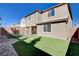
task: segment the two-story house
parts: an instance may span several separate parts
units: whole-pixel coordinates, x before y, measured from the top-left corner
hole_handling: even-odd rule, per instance
[[[42,36],[50,37],[55,38],[67,40],[69,37],[69,31],[72,27],[72,17],[70,9],[69,4],[65,3],[60,3],[62,4],[59,4],[53,7],[49,8],[48,9],[43,11],[37,10],[31,13],[24,17],[23,18],[21,21],[21,26],[24,26],[25,30],[24,29],[25,32],[23,33],[27,34],[36,34]],[[23,30],[21,31],[23,32]]]
[[[31,13],[26,16],[23,17],[20,23],[20,34],[25,34],[23,35],[30,34],[37,34],[37,27],[36,22],[37,24],[38,19],[41,19],[37,17],[41,16],[38,14],[41,14],[41,11],[39,10],[37,10]]]
[[[43,11],[41,15],[41,19],[37,22],[37,34],[44,36],[49,36],[50,37],[62,39],[66,39],[67,41],[69,34],[69,29],[73,28],[72,27],[72,22],[71,18],[72,20],[71,13],[70,9],[69,4],[63,3],[58,5],[57,5],[53,7],[46,9],[48,10]]]

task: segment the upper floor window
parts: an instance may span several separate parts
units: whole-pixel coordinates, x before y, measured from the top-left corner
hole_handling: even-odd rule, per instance
[[[55,14],[55,10],[53,9],[48,12],[48,17],[56,15]]]
[[[48,17],[52,16],[51,15],[50,10],[48,13]]]

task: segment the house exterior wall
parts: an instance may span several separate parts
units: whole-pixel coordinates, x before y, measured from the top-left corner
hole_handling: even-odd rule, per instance
[[[37,17],[37,13],[35,13],[31,15],[26,17],[25,18],[26,22],[25,20],[26,27],[35,26],[36,26]],[[30,17],[30,18],[29,19],[29,17]]]
[[[42,14],[41,14],[37,12],[36,13],[36,24],[42,20]]]
[[[68,40],[69,30],[71,27],[72,29],[72,21],[70,17],[70,15],[67,4],[65,4],[56,8],[54,8],[55,12],[55,16],[48,17],[48,11],[44,12],[41,16],[42,18],[41,19],[38,23],[50,21],[51,19],[51,21],[56,20],[60,19],[59,20],[63,19],[64,21],[64,18],[68,18],[69,19],[65,19],[68,21],[61,23],[57,23],[53,24],[52,22],[51,27],[52,25],[51,30],[53,31],[49,32],[43,32],[43,24],[39,25],[37,25],[37,33],[38,35],[47,36],[49,37],[61,39]]]
[[[24,35],[25,35],[26,31],[25,20],[26,19],[22,18],[20,24],[19,34]]]
[[[26,27],[26,34],[30,34],[30,27]]]
[[[25,20],[26,19],[22,18],[20,23],[20,27],[25,27]]]
[[[69,38],[66,38],[70,41],[71,40],[70,35],[71,37],[70,32],[70,31],[72,28],[72,22],[71,18],[69,18],[67,24],[67,37]]]
[[[20,34],[26,35],[31,34],[32,34],[31,31],[32,27],[31,29],[31,26],[36,26],[37,20],[38,19],[42,18],[41,17],[41,15],[37,12],[35,12],[35,13],[29,16],[25,17],[21,20],[20,29]],[[30,17],[30,18],[29,19],[29,17]]]
[[[51,21],[64,18],[69,17],[68,11],[67,4],[60,6],[56,8],[54,8],[55,12],[55,15],[50,17],[48,17],[48,13],[50,10],[45,12],[41,14],[41,20],[38,21],[38,24],[40,22]],[[64,9],[64,10],[63,11],[63,9]]]
[[[26,33],[26,27],[20,27],[19,34],[21,35],[25,35]]]
[[[36,12],[28,16],[24,17],[23,18],[21,22],[20,28],[21,26],[21,31],[19,31],[23,34],[32,34],[31,31],[31,27],[33,26],[37,26],[37,35],[39,35],[51,37],[61,39],[67,40],[69,35],[69,29],[73,28],[72,27],[72,22],[69,10],[68,5],[69,4],[65,4],[61,5],[57,7],[53,8],[42,13],[40,13]],[[43,29],[44,24],[42,23],[49,23],[47,22],[52,21],[50,22],[51,24],[51,32],[44,32]],[[48,17],[48,12],[51,10],[54,9],[55,11],[55,15],[53,16]],[[59,21],[60,20],[66,20],[64,22],[54,23],[51,22],[55,21]],[[38,24],[41,23],[43,24]]]
[[[43,36],[55,38],[61,39],[61,38],[65,40],[67,39],[67,34],[66,36],[67,32],[67,31],[66,27],[67,29],[66,24],[65,22],[63,23],[55,23],[53,24],[52,22],[51,27],[51,32],[44,32],[43,29],[43,25],[38,25],[37,28],[37,34]]]

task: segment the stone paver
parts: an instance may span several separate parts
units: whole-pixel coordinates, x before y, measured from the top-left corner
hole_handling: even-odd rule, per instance
[[[14,39],[11,39],[5,38],[7,39],[0,39],[0,56],[17,56],[18,55],[12,45],[14,43],[19,40]]]

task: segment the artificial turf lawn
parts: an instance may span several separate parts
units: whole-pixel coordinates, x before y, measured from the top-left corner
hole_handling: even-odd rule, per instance
[[[67,50],[68,48],[69,42],[62,40],[51,38],[42,37],[38,43],[34,45],[36,47],[42,50],[43,51],[44,51],[50,54],[50,55],[61,56],[66,55]]]
[[[38,48],[38,50],[40,49],[41,51],[43,51],[51,55],[55,55],[55,56],[63,56],[66,55],[66,53],[69,45],[69,42],[64,40],[56,39],[54,38],[41,37],[40,39],[39,38],[40,36],[35,36],[35,35],[30,36],[29,38],[26,39],[23,39],[24,42],[28,43],[25,45],[25,44],[19,42],[17,42],[13,45],[15,49],[15,48],[19,55],[31,55],[33,53],[33,50],[35,51],[36,49],[32,49],[34,47],[34,48]],[[28,46],[32,46],[32,48],[30,47],[29,49]],[[30,50],[31,52],[28,53],[28,50]],[[20,49],[22,50],[20,51]],[[29,44],[29,45],[26,45]],[[38,39],[39,39],[39,40]],[[22,40],[21,40],[22,41]],[[23,44],[23,45],[22,44]],[[27,53],[28,53],[28,54]]]
[[[79,44],[78,43],[73,43],[72,42],[70,44],[67,41],[59,40],[59,39],[54,39],[54,38],[41,37],[41,38],[39,38],[40,36],[30,36],[29,38],[26,39],[26,38],[25,39],[23,38],[24,40],[21,40],[18,42],[15,43],[15,44],[13,44],[13,45],[16,50],[16,51],[20,56],[28,56],[28,55],[31,56],[31,55],[33,56],[33,55],[35,56],[38,55],[39,57],[40,55],[49,55],[50,54],[50,55],[59,55],[60,56],[60,55],[67,55],[67,56],[79,56]],[[49,53],[49,54],[46,54]],[[22,39],[22,37],[21,38]],[[24,42],[24,41],[26,41]],[[69,45],[69,47],[68,46]],[[69,48],[67,49],[67,48]],[[41,50],[43,50],[41,51]],[[39,49],[40,49],[40,50]],[[67,51],[68,50],[68,51]],[[46,53],[45,52],[46,52]]]
[[[69,45],[69,42],[65,41],[66,40],[54,39],[54,38],[41,37],[40,40],[37,41],[37,42],[35,40],[37,40],[39,38],[39,36],[30,36],[30,37],[22,41],[24,41],[29,44],[32,42],[31,46],[33,44],[33,46],[51,55],[55,55],[55,56],[63,56],[63,55],[66,55],[66,53]],[[17,45],[20,46],[20,45]],[[35,42],[34,41],[35,41]],[[34,42],[34,43],[33,43]],[[22,46],[21,46],[22,47]],[[30,48],[29,48],[30,49]],[[21,52],[20,53],[21,53]]]
[[[13,46],[20,57],[21,56],[46,56],[44,55],[48,56],[50,55],[40,50],[33,46],[28,44],[25,42],[21,40],[19,41],[14,44],[13,45]]]
[[[71,42],[68,49],[67,54],[67,56],[79,56],[79,43],[73,43]]]

